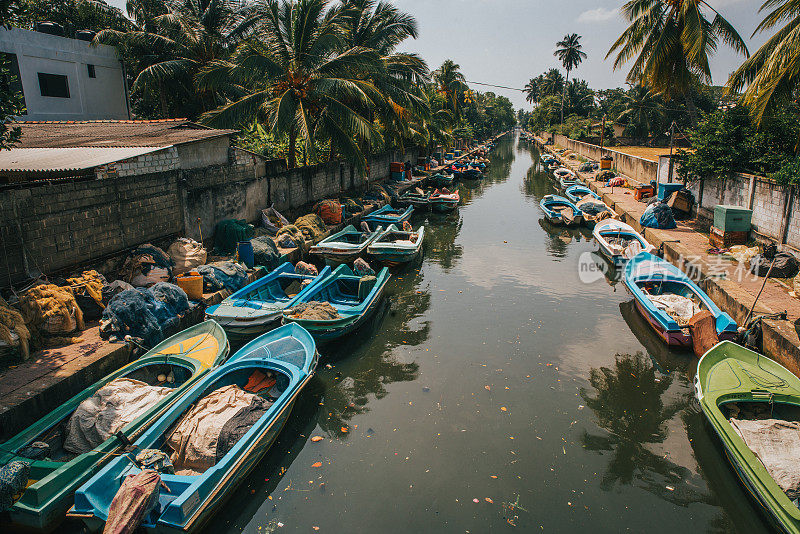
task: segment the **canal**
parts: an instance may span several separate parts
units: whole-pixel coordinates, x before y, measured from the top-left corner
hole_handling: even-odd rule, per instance
[[[767,532],[692,400],[691,378],[696,361],[691,355],[666,351],[637,315],[622,284],[579,276],[579,265],[595,257],[590,232],[558,229],[541,222],[540,198],[556,189],[540,165],[536,148],[506,136],[494,151],[488,178],[470,188],[460,185],[464,205],[453,215],[416,218],[427,227],[424,260],[391,280],[386,304],[372,322],[346,342],[322,348],[323,362],[273,449],[205,531],[210,533],[247,532],[562,532]]]

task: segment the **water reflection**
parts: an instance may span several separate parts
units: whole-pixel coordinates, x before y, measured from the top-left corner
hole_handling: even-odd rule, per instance
[[[553,225],[543,218],[539,218],[538,222],[540,226],[545,232],[547,238],[546,245],[546,249],[549,255],[555,258],[566,258],[568,246],[574,242],[579,243],[582,241],[587,241],[591,238],[585,234],[586,230],[579,228],[570,228]]]
[[[463,250],[461,245],[456,243],[456,239],[462,229],[463,223],[458,211],[445,215],[429,214],[424,244],[425,248],[426,259],[438,264],[446,271],[450,271],[458,260],[463,256]]]
[[[655,332],[649,324],[642,316],[636,308],[634,300],[630,300],[619,305],[620,311],[623,318],[633,334],[644,347],[658,370],[663,373],[679,372],[690,383],[696,367],[697,360],[692,351],[679,349],[671,349]]]

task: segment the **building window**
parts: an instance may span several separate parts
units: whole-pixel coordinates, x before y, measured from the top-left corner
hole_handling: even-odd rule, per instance
[[[70,98],[68,79],[65,75],[48,74],[44,73],[38,73],[38,77],[41,95],[45,97]]]
[[[91,64],[87,64],[87,66],[88,74],[89,78],[96,78],[96,76],[95,65]]]

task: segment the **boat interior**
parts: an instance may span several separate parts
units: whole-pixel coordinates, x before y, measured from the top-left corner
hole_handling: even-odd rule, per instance
[[[259,302],[287,302],[299,293],[303,288],[303,282],[310,279],[308,276],[289,273],[279,276],[267,283],[255,288],[249,293],[241,296],[235,300],[234,306],[250,306],[256,308],[260,307]]]
[[[357,306],[363,303],[369,295],[377,282],[376,278],[371,276],[360,278],[356,276],[347,276],[338,278],[320,288],[320,291],[310,296],[310,300],[322,301],[326,301],[335,307],[350,307]]]
[[[419,234],[416,232],[398,231],[389,232],[377,240],[376,243],[407,243],[416,244]]]
[[[624,248],[628,246],[633,242],[638,242],[643,245],[642,240],[633,233],[608,229],[604,231],[599,232],[600,236],[608,243],[611,245],[618,245]]]
[[[335,243],[347,243],[345,244],[359,245],[365,243],[369,238],[372,234],[364,233],[360,233],[350,232],[340,236],[336,238]],[[334,243],[333,241],[328,243]],[[322,242],[321,245],[325,245]]]

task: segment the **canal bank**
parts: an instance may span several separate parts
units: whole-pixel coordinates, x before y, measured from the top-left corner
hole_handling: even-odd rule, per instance
[[[731,315],[739,324],[743,324],[755,302],[754,315],[766,315],[787,312],[787,320],[767,318],[762,320],[763,343],[764,354],[777,361],[800,377],[800,339],[794,322],[800,318],[800,301],[787,293],[792,290],[777,281],[769,280],[757,302],[756,298],[763,284],[763,279],[750,275],[746,267],[717,255],[709,254],[708,234],[697,231],[696,221],[678,221],[678,228],[671,230],[643,228],[639,222],[648,204],[633,199],[633,189],[639,182],[628,176],[624,176],[630,187],[607,187],[595,180],[597,172],[586,173],[578,170],[582,162],[556,153],[558,145],[546,145],[543,139],[536,137],[539,148],[552,154],[565,166],[571,169],[602,197],[604,202],[614,209],[621,219],[635,228],[652,244],[664,252],[664,257],[700,282],[701,286],[721,309]]]

